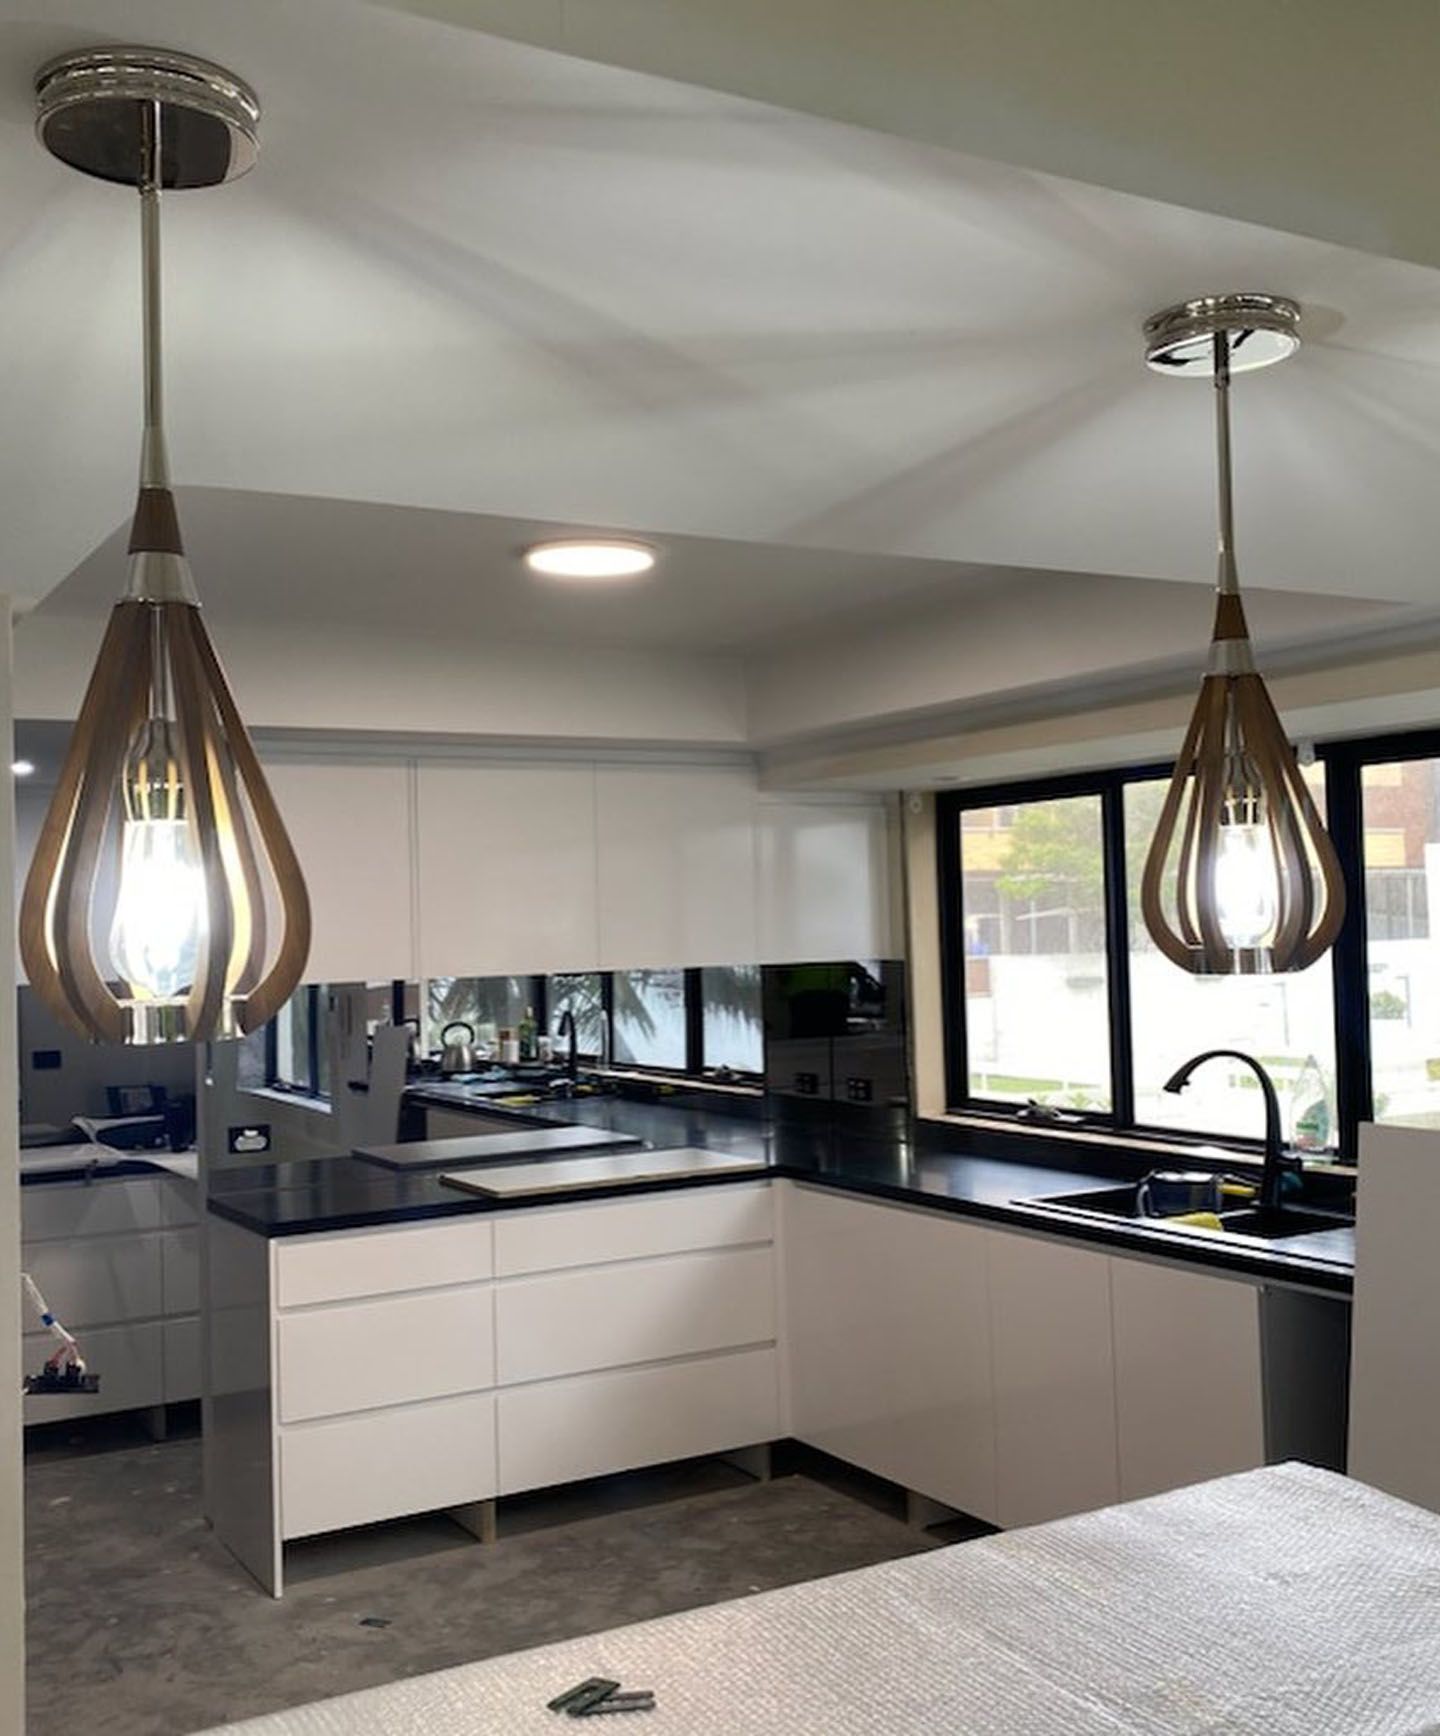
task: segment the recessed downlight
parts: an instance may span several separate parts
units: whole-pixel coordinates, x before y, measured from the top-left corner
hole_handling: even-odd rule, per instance
[[[625,539],[567,539],[533,545],[524,552],[525,563],[533,571],[547,576],[586,580],[618,579],[638,576],[651,570],[656,564],[656,551],[646,543]]]
[[[12,774],[19,779],[32,776],[36,769],[35,764],[30,760],[21,758],[12,761]]]

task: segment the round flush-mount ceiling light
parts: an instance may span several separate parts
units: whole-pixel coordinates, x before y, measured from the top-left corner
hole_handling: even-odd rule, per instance
[[[588,538],[559,540],[533,545],[524,552],[524,560],[529,569],[544,576],[585,580],[600,580],[636,577],[653,570],[657,559],[656,551],[650,545],[631,539]]]
[[[12,775],[18,778],[24,778],[33,775],[36,769],[35,764],[30,760],[23,758],[16,758],[12,763]]]

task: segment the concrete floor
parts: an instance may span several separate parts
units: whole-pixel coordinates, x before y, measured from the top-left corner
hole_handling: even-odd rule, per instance
[[[907,1529],[888,1489],[814,1468],[760,1485],[719,1461],[701,1461],[502,1503],[500,1542],[487,1549],[441,1517],[382,1526],[291,1547],[284,1600],[267,1599],[208,1532],[200,1513],[200,1442],[195,1432],[154,1446],[122,1424],[105,1423],[33,1440],[27,1466],[30,1736],[181,1736],[225,1722],[416,1674],[914,1553],[957,1535]]]

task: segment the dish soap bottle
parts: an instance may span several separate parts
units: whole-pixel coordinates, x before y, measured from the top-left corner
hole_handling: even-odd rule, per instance
[[[533,1062],[537,1055],[537,1025],[532,1007],[527,1006],[524,1016],[517,1026],[519,1056],[520,1062]]]
[[[1290,1116],[1294,1149],[1301,1151],[1318,1152],[1326,1150],[1330,1143],[1331,1119],[1327,1090],[1318,1061],[1312,1054],[1307,1059],[1295,1081],[1290,1094]]]

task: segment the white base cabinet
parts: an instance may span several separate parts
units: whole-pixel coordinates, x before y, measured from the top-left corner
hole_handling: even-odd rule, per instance
[[[217,1374],[207,1420],[207,1509],[221,1538],[275,1596],[283,1589],[283,1542],[321,1532],[436,1509],[463,1509],[515,1492],[690,1456],[768,1443],[781,1433],[773,1201],[770,1184],[748,1182],[612,1201],[560,1204],[485,1216],[264,1241],[221,1221],[211,1226],[212,1348]],[[234,1499],[240,1477],[251,1480],[248,1498]]]
[[[938,1213],[787,1183],[782,1222],[790,1430],[796,1438],[937,1501],[1006,1528],[1037,1523],[1266,1462],[1259,1289],[1253,1284],[1014,1231],[993,1229]]]
[[[197,1399],[200,1395],[197,1256],[198,1244],[196,1185],[182,1177],[159,1172],[146,1176],[26,1182],[20,1189],[21,1267],[32,1274],[53,1311],[79,1339],[82,1355],[101,1378],[101,1391],[92,1395],[26,1397],[23,1420],[29,1425]],[[25,1371],[35,1373],[56,1346],[27,1308],[22,1354]],[[95,1147],[84,1147],[76,1161],[93,1162]]]
[[[948,1505],[986,1517],[994,1513],[996,1472],[992,1380],[987,1312],[984,1231],[939,1214],[866,1202],[823,1190],[789,1186],[782,1207],[791,1434],[802,1441]]]
[[[1022,1235],[985,1232],[995,1390],[994,1418],[997,1470],[995,1521],[1007,1530],[1113,1504],[1120,1498],[1112,1327],[1111,1260],[1099,1251]]]
[[[1258,1288],[1243,1281],[1136,1260],[1111,1260],[1119,1494],[1127,1501],[1265,1463],[1265,1425]]]

